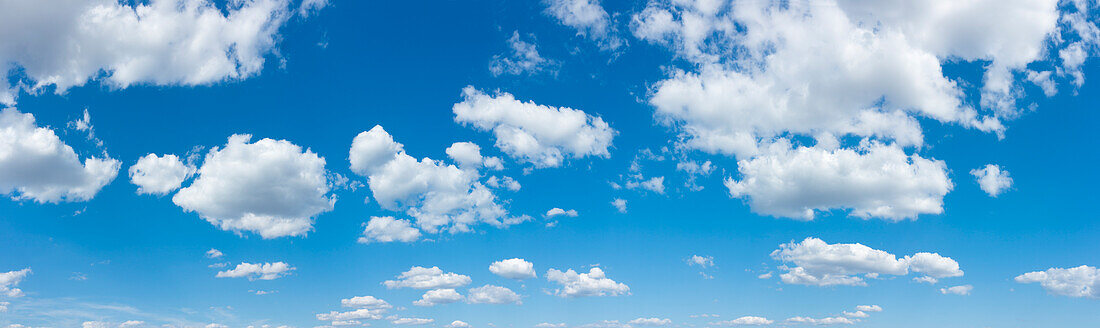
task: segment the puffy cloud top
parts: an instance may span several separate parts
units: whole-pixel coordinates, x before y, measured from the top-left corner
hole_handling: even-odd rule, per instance
[[[520,279],[535,278],[536,274],[532,263],[520,258],[513,258],[494,262],[489,266],[489,270],[493,273],[504,278],[515,279]]]
[[[1015,281],[1022,283],[1038,283],[1048,292],[1055,295],[1073,297],[1100,298],[1100,268],[1083,265],[1078,267],[1068,268],[1052,268],[1042,271],[1029,272],[1015,277]]]
[[[140,158],[134,165],[129,168],[129,175],[132,183],[138,186],[137,194],[145,194],[164,195],[179,189],[182,183],[196,173],[196,168],[192,165],[186,164],[175,155],[169,154],[161,156],[151,153]]]
[[[460,287],[469,284],[472,280],[468,276],[452,273],[444,273],[440,268],[436,267],[427,268],[418,266],[414,266],[407,271],[400,274],[397,280],[388,280],[382,283],[389,289],[400,288],[429,289],[451,288]]]
[[[607,278],[603,270],[597,267],[593,267],[586,273],[578,273],[571,269],[564,272],[554,269],[550,269],[546,274],[547,280],[561,285],[561,288],[554,290],[554,294],[563,297],[613,296],[627,295],[631,292],[629,288],[626,284],[619,283]]]
[[[771,254],[774,259],[796,265],[783,267],[787,272],[780,275],[783,282],[790,284],[798,284],[822,286],[841,285],[866,285],[864,279],[856,275],[906,275],[911,271],[935,278],[955,277],[964,275],[957,262],[952,259],[933,253],[923,252],[901,258],[887,252],[871,248],[861,244],[829,244],[819,239],[810,237],[800,242],[783,244]]]
[[[218,272],[215,277],[222,278],[237,278],[246,277],[250,280],[273,280],[286,275],[296,269],[284,262],[264,263],[250,263],[244,262],[237,265],[234,269]]]

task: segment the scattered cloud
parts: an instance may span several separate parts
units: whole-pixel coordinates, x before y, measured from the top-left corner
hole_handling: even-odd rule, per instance
[[[771,257],[780,261],[793,264],[793,267],[785,265],[779,268],[788,271],[779,275],[783,283],[822,286],[843,285],[866,286],[865,278],[856,275],[875,277],[879,275],[906,275],[912,272],[920,273],[935,278],[958,277],[964,275],[957,262],[952,259],[933,253],[922,252],[900,258],[887,252],[871,248],[861,244],[829,244],[819,239],[811,237],[797,243],[793,242],[780,245],[780,248],[771,253]]]
[[[246,277],[250,280],[273,280],[287,275],[292,271],[296,269],[284,262],[264,263],[250,263],[244,262],[237,265],[234,269],[218,272],[216,275],[217,278],[239,278]]]
[[[504,287],[491,285],[483,285],[485,286],[469,289],[468,291],[466,299],[468,303],[475,304],[522,304],[521,297],[510,289]]]
[[[25,268],[25,269],[0,273],[0,294],[9,297],[19,297],[23,296],[23,291],[16,287],[24,278],[32,272],[30,268]]]
[[[384,217],[371,217],[370,221],[367,223],[362,236],[358,240],[359,243],[386,242],[392,242],[396,241],[405,242],[412,242],[418,240],[422,233],[412,225],[408,220],[398,219],[392,217],[386,216]]]
[[[1100,269],[1091,266],[1081,265],[1081,266],[1070,268],[1051,268],[1044,271],[1039,271],[1029,272],[1015,277],[1015,281],[1019,283],[1039,283],[1049,294],[1078,298],[1100,298]]]
[[[182,183],[196,173],[197,169],[192,165],[184,163],[177,155],[168,154],[161,156],[151,153],[140,158],[134,165],[129,168],[129,176],[133,184],[138,186],[137,194],[165,195],[180,188]]]
[[[960,286],[955,286],[943,288],[939,289],[942,294],[969,295],[973,289],[973,285],[958,285]]]
[[[519,31],[514,31],[508,42],[511,50],[511,54],[501,55],[494,55],[489,65],[489,70],[494,76],[507,75],[515,75],[536,74],[545,70],[552,70],[557,64],[556,62],[542,57],[539,53],[536,45],[533,40],[529,42],[522,40]]]
[[[971,169],[970,174],[975,177],[981,189],[992,197],[997,197],[998,195],[1011,188],[1013,181],[1008,171],[1003,170],[1000,166],[992,164],[988,164],[981,168],[972,170]]]
[[[552,294],[562,297],[566,297],[573,298],[578,297],[601,296],[611,296],[630,295],[630,289],[626,284],[619,283],[607,278],[603,270],[598,267],[593,267],[586,273],[578,273],[571,269],[564,272],[554,269],[550,269],[546,274],[547,280],[561,285],[561,288],[554,290]]]
[[[429,290],[422,295],[421,299],[413,302],[414,305],[428,307],[442,304],[446,304],[458,302],[464,299],[463,296],[458,293],[453,289],[447,288],[449,289],[437,289]]]
[[[494,262],[489,267],[489,269],[492,273],[505,278],[512,279],[524,279],[535,278],[537,276],[532,263],[520,258],[513,258]]]
[[[437,267],[426,268],[418,266],[414,266],[407,271],[400,274],[397,280],[388,280],[382,283],[389,289],[402,288],[427,289],[453,288],[468,285],[471,281],[470,277],[453,273],[445,273]]]

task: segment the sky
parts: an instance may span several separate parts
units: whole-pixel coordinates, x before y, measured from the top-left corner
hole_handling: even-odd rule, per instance
[[[191,0],[0,0],[0,327],[302,327],[576,328],[813,327],[1094,327],[1100,320],[1100,226],[1095,217],[1100,88],[1091,78],[1100,74],[1092,57],[1100,53],[1099,3],[1087,0],[860,1],[580,0],[503,1]]]

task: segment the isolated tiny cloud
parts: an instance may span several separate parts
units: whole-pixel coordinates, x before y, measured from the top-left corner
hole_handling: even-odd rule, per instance
[[[992,164],[988,164],[981,168],[972,170],[971,169],[970,174],[975,177],[981,189],[992,197],[996,197],[1005,191],[1011,188],[1013,181],[1008,172],[997,165]]]
[[[939,289],[942,294],[969,295],[973,289],[973,285],[958,285],[960,286],[955,286],[943,288]]]
[[[34,115],[27,113],[23,113],[14,108],[3,108],[0,112],[0,142],[0,195],[8,195],[15,200],[32,200],[38,203],[81,202],[90,200],[106,185],[116,178],[121,162],[105,156],[101,158],[93,157],[86,158],[82,163],[73,148],[62,142],[53,129],[37,126]]]
[[[313,217],[332,210],[336,201],[336,196],[329,193],[331,186],[325,170],[325,159],[310,151],[285,140],[262,139],[251,143],[251,135],[238,135],[230,136],[225,147],[214,147],[207,153],[196,178],[189,186],[179,190],[173,198],[173,202],[187,211],[197,212],[202,218],[224,230],[240,232],[255,232],[265,239],[291,236],[301,236],[312,230]]]
[[[561,287],[554,290],[552,294],[562,297],[567,297],[572,298],[579,297],[602,296],[617,296],[630,294],[630,288],[626,285],[607,278],[603,270],[598,267],[593,267],[586,273],[578,273],[572,269],[563,272],[556,269],[551,269],[547,271],[546,276],[548,281],[558,283]]]
[[[467,285],[473,280],[468,276],[452,273],[445,273],[440,268],[436,267],[427,268],[418,266],[414,266],[407,271],[400,274],[397,280],[388,280],[383,282],[383,285],[390,289],[401,288],[426,289],[454,288]]]
[[[540,105],[533,102],[522,102],[509,93],[501,92],[491,95],[482,92],[471,86],[463,88],[463,101],[455,104],[453,108],[456,122],[471,126],[479,130],[492,132],[496,139],[496,147],[513,158],[540,167],[560,167],[566,157],[579,158],[588,156],[609,157],[612,140],[616,133],[602,118],[590,115],[578,109]]]
[[[861,244],[828,244],[820,239],[809,237],[802,241],[783,244],[776,250],[771,253],[771,257],[794,266],[784,265],[779,268],[788,271],[779,275],[783,283],[822,286],[845,285],[866,286],[865,277],[876,277],[880,275],[889,275],[902,276],[913,272],[936,278],[958,277],[964,275],[957,262],[952,259],[933,253],[921,252],[899,258],[887,252],[871,248]]]
[[[264,263],[254,263],[242,262],[233,269],[219,272],[215,276],[219,278],[237,278],[246,277],[250,280],[273,280],[287,275],[292,271],[296,269],[284,262]]]
[[[494,262],[489,266],[489,270],[493,273],[504,278],[515,279],[522,279],[535,278],[536,274],[532,263],[520,258],[513,258]]]
[[[1100,298],[1100,269],[1091,266],[1081,265],[1081,266],[1070,268],[1051,268],[1044,271],[1039,271],[1029,272],[1015,277],[1015,281],[1019,283],[1039,283],[1049,294],[1078,298]]]

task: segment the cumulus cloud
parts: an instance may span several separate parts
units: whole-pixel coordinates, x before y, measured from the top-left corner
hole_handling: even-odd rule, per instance
[[[398,318],[391,321],[392,324],[399,325],[425,325],[434,322],[434,319],[418,318]]]
[[[462,295],[461,295],[453,289],[447,288],[449,289],[435,289],[427,291],[422,295],[421,299],[413,302],[414,305],[428,307],[443,304],[455,303],[464,299]]]
[[[567,325],[563,323],[558,323],[556,324],[544,322],[542,323],[537,324],[533,327],[538,328],[563,328],[567,326]]]
[[[456,320],[445,326],[448,328],[470,328],[471,326],[470,324],[463,321],[457,320]]]
[[[316,318],[321,321],[330,321],[334,323],[339,322],[345,322],[363,319],[377,320],[382,319],[382,315],[386,313],[387,310],[383,308],[361,308],[355,310],[343,312],[333,311],[326,313],[322,313],[316,314]]]
[[[209,258],[213,259],[222,257],[224,255],[221,251],[212,248],[205,253],[206,257]]]
[[[609,149],[613,138],[616,133],[602,118],[589,115],[583,111],[567,107],[556,107],[520,101],[509,93],[501,92],[491,95],[481,92],[470,85],[463,89],[463,101],[455,104],[453,108],[456,122],[469,125],[479,130],[491,131],[496,138],[496,147],[513,158],[540,167],[556,167],[561,165],[566,156],[577,158],[589,156],[610,157]]]
[[[278,31],[289,18],[289,0],[255,0],[235,1],[222,7],[208,0],[156,0],[134,4],[110,0],[58,0],[47,2],[6,2],[0,6],[0,30],[23,32],[0,35],[0,94],[0,103],[13,104],[20,88],[35,94],[52,85],[58,94],[92,80],[101,80],[113,88],[123,88],[137,84],[166,85],[204,85],[229,80],[239,80],[259,74],[267,56],[273,53],[279,36]],[[14,70],[21,71],[18,78],[7,73]]]
[[[9,297],[18,297],[23,296],[22,290],[16,287],[25,277],[31,273],[30,268],[25,268],[25,269],[0,273],[0,294]]]
[[[882,310],[881,306],[875,305],[860,305],[856,307],[856,310],[866,312],[881,312]]]
[[[577,30],[577,34],[598,42],[601,48],[613,50],[625,45],[625,41],[618,36],[610,16],[600,4],[600,0],[542,0],[547,7],[545,13],[554,18],[561,24]]]
[[[547,211],[544,216],[550,218],[560,216],[577,217],[578,213],[575,209],[566,210],[559,208],[555,207]]]
[[[919,214],[940,214],[943,210],[943,198],[953,187],[944,162],[915,155],[907,155],[897,146],[878,143],[865,143],[857,149],[838,149],[828,150],[815,147],[792,147],[782,141],[768,147],[768,154],[737,162],[741,179],[726,178],[725,184],[733,198],[747,198],[753,212],[763,214],[812,221],[816,212],[834,209],[848,209],[851,215],[862,218],[882,218],[892,220],[916,219]]]
[[[704,268],[710,267],[714,265],[713,258],[712,256],[708,256],[692,255],[687,261],[689,265],[698,266]]]
[[[436,267],[427,268],[418,266],[414,266],[407,271],[400,274],[397,280],[388,280],[382,283],[389,289],[402,288],[427,289],[455,288],[469,284],[471,281],[470,277],[453,273],[444,273],[440,268]]]
[[[632,325],[651,326],[666,326],[671,324],[673,322],[669,319],[665,318],[650,317],[652,318],[637,318],[627,322]]]
[[[483,285],[485,286],[469,289],[468,291],[466,299],[468,303],[475,304],[522,304],[520,295],[505,287],[490,285]]]
[[[34,116],[29,113],[23,113],[14,108],[5,108],[0,111],[0,195],[8,195],[15,200],[32,200],[38,203],[77,202],[88,201],[116,177],[120,168],[120,162],[106,156],[102,158],[92,157],[85,158],[82,163],[73,148],[62,142],[51,128],[37,126]]]
[[[246,277],[250,280],[273,280],[290,274],[295,268],[284,262],[264,263],[250,263],[244,262],[237,265],[234,269],[218,272],[216,275],[217,278],[239,278]]]
[[[943,288],[939,289],[942,294],[969,295],[973,289],[973,285],[958,285],[960,286],[955,286]]]
[[[367,296],[359,296],[341,300],[341,305],[344,307],[371,309],[388,309],[393,307],[389,303],[381,299],[369,295]]]
[[[513,258],[494,262],[489,266],[489,270],[493,273],[499,276],[510,279],[522,279],[535,278],[536,274],[532,263],[520,258]]]
[[[618,212],[622,213],[626,213],[627,211],[627,201],[623,199],[617,198],[610,202],[612,206],[616,208]]]
[[[845,285],[862,286],[866,285],[864,278],[857,275],[867,275],[874,277],[881,275],[906,275],[913,272],[936,278],[956,277],[964,275],[957,262],[952,259],[933,253],[922,252],[900,258],[887,252],[871,248],[861,244],[829,244],[819,239],[811,237],[797,243],[793,242],[780,245],[780,249],[773,251],[771,257],[780,261],[793,264],[794,266],[783,265],[779,268],[786,270],[780,277],[784,283],[820,286]]]
[[[992,197],[996,197],[1003,192],[1011,187],[1013,181],[1008,171],[1003,170],[1000,166],[992,164],[988,164],[981,168],[971,170],[970,174],[975,177],[981,189]]]
[[[1070,268],[1051,268],[1047,270],[1030,272],[1015,277],[1015,281],[1019,283],[1039,283],[1049,294],[1079,298],[1100,298],[1100,269],[1091,266],[1081,265],[1081,266]]]
[[[496,157],[487,157],[480,155],[481,147],[471,142],[456,142],[446,149],[446,154],[457,163],[460,168],[469,168],[475,170],[483,166],[487,168],[498,170],[502,169],[502,161]]]
[[[771,325],[774,321],[763,317],[753,316],[743,316],[735,319],[710,323],[713,325],[729,326],[744,325]]]
[[[412,242],[417,240],[421,236],[421,232],[411,225],[409,221],[386,216],[387,217],[372,217],[364,229],[363,236],[357,240],[361,243],[384,242],[392,242],[396,241],[405,242]]]
[[[793,317],[786,320],[789,323],[793,323],[815,325],[832,325],[843,324],[850,325],[855,323],[855,321],[851,319],[843,317],[829,317],[821,318],[799,317]]]
[[[518,31],[514,31],[512,36],[508,39],[508,43],[511,49],[511,53],[506,55],[494,55],[489,65],[490,72],[495,76],[506,75],[514,75],[535,74],[547,69],[551,69],[556,63],[541,56],[538,51],[536,46],[533,42],[529,42],[522,40]]]
[[[206,155],[197,177],[189,186],[179,190],[173,198],[173,202],[187,211],[197,212],[202,218],[223,230],[239,232],[255,232],[265,239],[289,236],[301,236],[312,230],[313,217],[333,209],[337,196],[329,194],[331,187],[326,174],[325,159],[286,140],[263,139],[250,143],[251,135],[238,135],[230,136],[224,148],[213,147]]]
[[[196,173],[196,168],[192,165],[184,163],[178,156],[170,154],[161,156],[151,153],[140,158],[134,165],[129,168],[129,175],[131,182],[139,187],[137,193],[142,194],[165,195],[178,189],[184,181]]]
[[[418,160],[405,153],[403,145],[394,141],[393,137],[380,126],[375,126],[371,130],[358,134],[353,141],[349,156],[352,171],[368,178],[368,185],[376,201],[385,209],[404,212],[415,219],[419,228],[430,233],[438,233],[442,228],[454,232],[470,231],[470,225],[481,222],[500,227],[520,223],[530,218],[526,216],[509,216],[506,210],[498,203],[497,198],[490,190],[478,181],[480,176],[476,170],[465,169],[428,158]],[[473,160],[471,145],[452,146],[449,155],[463,161]]]
[[[553,294],[562,297],[570,297],[568,298],[595,296],[612,296],[629,295],[630,291],[629,287],[622,283],[617,282],[607,278],[603,270],[598,267],[593,267],[586,273],[578,273],[570,268],[564,272],[555,269],[551,269],[546,273],[547,281],[558,283],[561,287],[553,291]]]

